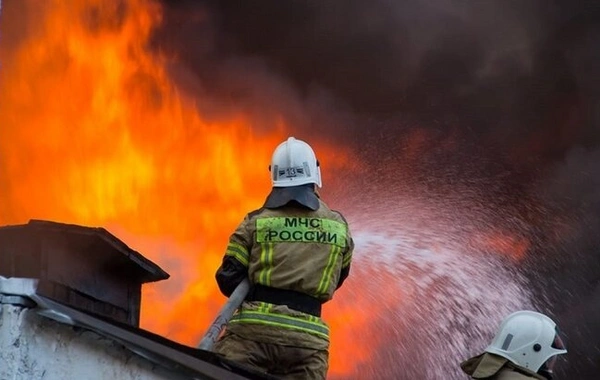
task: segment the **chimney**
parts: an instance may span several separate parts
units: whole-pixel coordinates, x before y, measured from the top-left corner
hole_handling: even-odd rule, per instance
[[[158,266],[135,251],[104,229],[37,220],[31,220],[28,224],[0,227],[0,276],[32,278],[39,280],[38,291],[50,298],[77,309],[93,313],[115,321],[125,323],[135,327],[139,326],[142,284],[166,279],[170,276]]]

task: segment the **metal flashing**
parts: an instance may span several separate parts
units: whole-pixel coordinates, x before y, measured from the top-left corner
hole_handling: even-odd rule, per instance
[[[4,295],[0,294],[0,304],[7,304],[24,307],[29,308],[34,307],[36,304],[30,298],[21,296],[9,295]]]

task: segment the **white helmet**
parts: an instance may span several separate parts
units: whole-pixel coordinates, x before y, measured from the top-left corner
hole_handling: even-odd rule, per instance
[[[315,183],[318,187],[322,186],[320,168],[314,152],[310,145],[303,141],[295,139],[294,137],[289,137],[286,141],[280,144],[274,151],[270,168],[273,187],[286,187],[297,186],[310,183]]]
[[[518,311],[508,316],[502,323],[492,343],[486,348],[486,352],[501,356],[520,366],[536,372],[551,358],[557,355],[566,353],[567,352],[557,332],[556,325],[550,318],[543,314],[532,311]]]

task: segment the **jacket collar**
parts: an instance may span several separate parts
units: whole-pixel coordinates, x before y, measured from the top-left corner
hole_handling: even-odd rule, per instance
[[[507,359],[500,356],[488,353],[485,353],[469,359],[461,363],[461,367],[465,373],[476,379],[485,379],[494,376],[503,368],[509,368],[532,378],[542,380],[547,380],[546,378],[526,368],[514,364]]]
[[[273,187],[270,193],[265,200],[264,207],[271,209],[278,208],[286,205],[293,201],[301,205],[314,211],[318,210],[320,206],[318,195],[315,190],[314,184],[303,185],[290,187]]]

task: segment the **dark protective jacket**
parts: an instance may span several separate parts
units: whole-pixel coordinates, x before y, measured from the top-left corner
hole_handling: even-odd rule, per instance
[[[469,359],[461,363],[461,367],[465,373],[469,375],[474,379],[505,380],[529,380],[533,379],[546,380],[546,378],[526,368],[516,365],[503,357],[489,353],[485,353]]]
[[[229,296],[245,277],[249,278],[252,285],[249,296],[229,323],[227,329],[247,338],[270,343],[322,349],[327,349],[329,344],[329,328],[320,316],[321,304],[330,300],[349,274],[354,244],[346,221],[340,213],[332,210],[318,197],[312,195],[314,202],[307,206],[295,201],[285,202],[273,202],[274,196],[267,199],[266,206],[247,215],[231,236],[222,264],[216,275],[218,285],[224,295]]]

